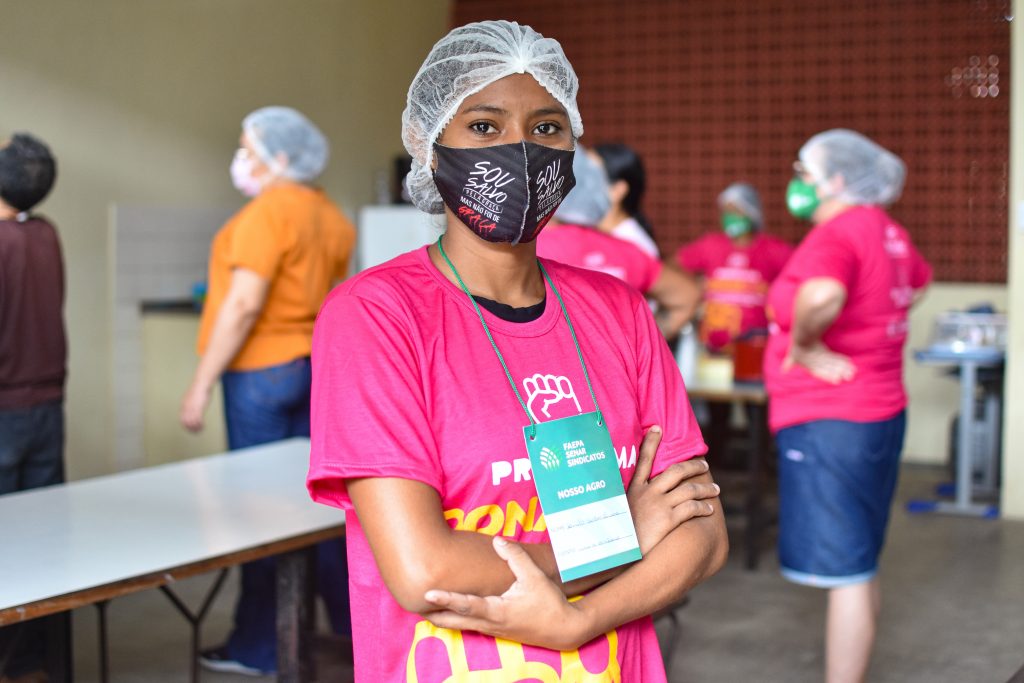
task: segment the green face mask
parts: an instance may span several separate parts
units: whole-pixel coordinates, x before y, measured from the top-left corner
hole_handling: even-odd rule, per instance
[[[753,229],[753,223],[748,217],[737,213],[727,212],[722,214],[721,221],[724,232],[731,238],[734,239],[750,233]]]
[[[789,211],[795,218],[809,221],[820,204],[816,191],[816,186],[796,177],[791,180],[786,190],[786,204]]]

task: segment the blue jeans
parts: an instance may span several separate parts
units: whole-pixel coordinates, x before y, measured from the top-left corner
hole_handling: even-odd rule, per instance
[[[22,409],[0,409],[0,494],[4,494],[56,484],[64,482],[64,412],[62,400]],[[67,615],[56,615],[29,621],[0,629],[0,675],[5,674],[13,678],[44,667],[46,648],[46,633],[55,620],[67,620]],[[21,523],[31,523],[30,519]]]
[[[884,542],[893,495],[896,487],[906,422],[904,412],[890,419],[865,423],[840,420],[817,420],[782,429],[777,434],[779,458],[779,560],[784,577],[794,582],[824,588],[832,588],[870,580],[877,573],[878,561]]]
[[[295,437],[309,437],[311,370],[310,358],[301,359],[259,370],[226,372],[222,378],[225,414],[229,448],[233,450]],[[227,642],[228,655],[234,660],[263,671],[276,671],[276,558],[265,558],[241,565],[241,589],[235,611],[234,629]],[[344,538],[323,542],[317,546],[317,590],[325,604],[332,629],[336,633],[351,633],[348,593],[348,577]]]

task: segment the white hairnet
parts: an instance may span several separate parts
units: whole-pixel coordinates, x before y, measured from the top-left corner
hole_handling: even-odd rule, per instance
[[[902,192],[907,168],[901,159],[865,136],[855,131],[844,129],[833,129],[815,135],[802,146],[799,155],[800,161],[817,182],[827,181],[838,175],[843,176],[844,188],[837,198],[852,205],[872,204],[886,206],[895,202]]]
[[[758,191],[749,183],[737,182],[730,185],[720,193],[717,199],[718,206],[720,210],[729,205],[743,215],[750,219],[756,228],[760,228],[763,223],[763,212],[761,200]]]
[[[295,109],[279,106],[270,106],[253,111],[243,119],[242,127],[261,160],[282,176],[298,182],[312,182],[323,172],[329,157],[329,143],[320,130],[307,118]],[[282,168],[278,165],[277,156],[281,152],[287,157],[287,165]]]
[[[592,158],[581,145],[577,143],[573,161],[573,172],[576,183],[556,210],[554,218],[563,223],[586,226],[596,226],[610,209],[609,181],[604,168]]]
[[[417,73],[408,91],[407,104],[402,116],[402,138],[406,149],[413,159],[407,182],[409,193],[416,206],[429,213],[443,213],[443,203],[433,181],[431,167],[433,145],[466,97],[509,75],[529,73],[565,107],[574,137],[579,138],[584,132],[576,101],[578,80],[558,41],[542,36],[530,27],[507,21],[484,21],[456,28],[436,43]]]

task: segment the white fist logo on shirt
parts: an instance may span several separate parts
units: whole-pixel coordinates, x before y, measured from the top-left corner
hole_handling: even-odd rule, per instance
[[[540,422],[535,406],[539,405],[540,411],[546,418],[551,419],[550,408],[564,399],[571,399],[574,403],[578,414],[583,413],[569,378],[559,376],[537,374],[523,379],[523,387],[527,394],[527,409],[535,421]]]

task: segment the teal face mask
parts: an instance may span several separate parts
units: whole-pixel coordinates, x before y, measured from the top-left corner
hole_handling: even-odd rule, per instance
[[[796,176],[789,183],[786,193],[786,203],[788,211],[795,217],[802,220],[810,220],[820,204],[820,200],[817,195],[815,185],[807,182]]]
[[[723,230],[732,240],[750,233],[753,229],[753,223],[749,218],[741,214],[729,212],[722,213],[721,219]]]

